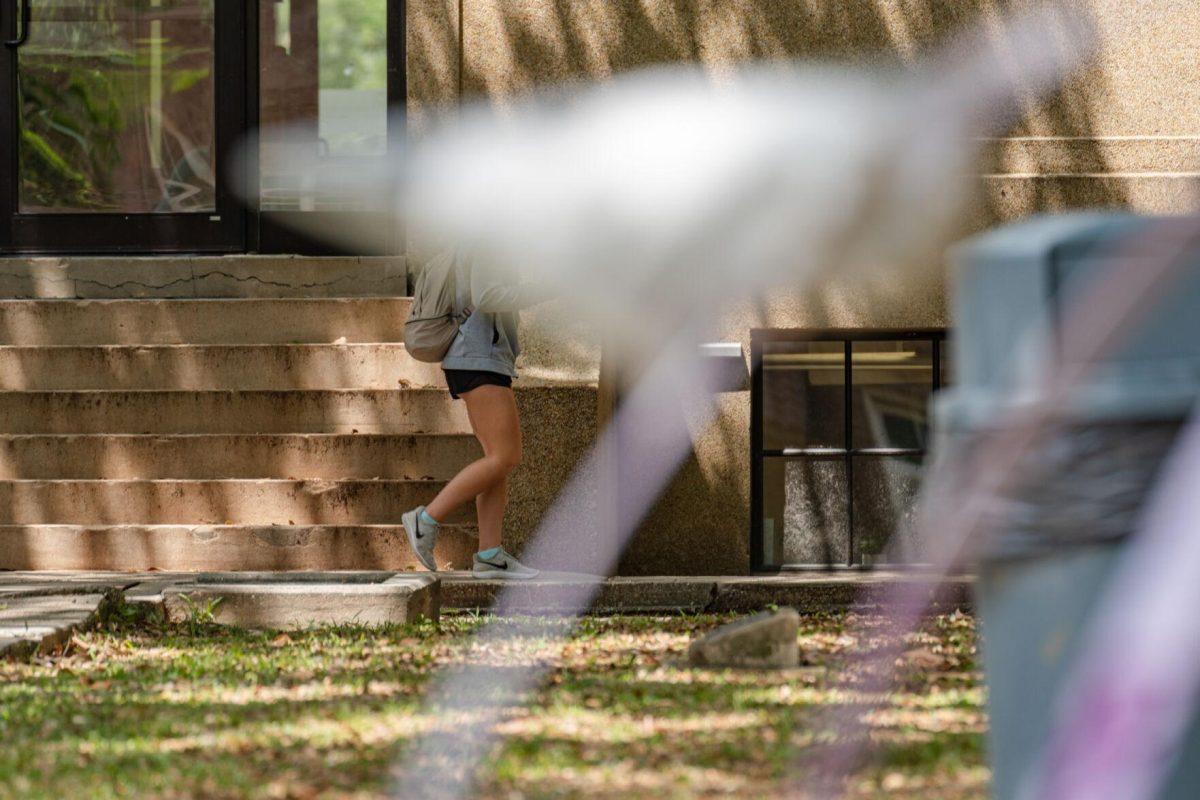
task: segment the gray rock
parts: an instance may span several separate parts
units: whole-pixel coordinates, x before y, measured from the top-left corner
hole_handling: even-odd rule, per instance
[[[799,666],[799,614],[793,609],[788,608],[773,612],[764,612],[724,626],[693,642],[689,649],[689,662],[695,666],[727,667],[761,669],[768,668],[793,668]]]

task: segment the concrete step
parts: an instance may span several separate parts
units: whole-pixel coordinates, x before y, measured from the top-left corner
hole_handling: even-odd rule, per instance
[[[0,259],[0,296],[18,298],[181,298],[302,297],[393,296],[406,294],[407,272],[405,257],[318,257],[231,255],[227,256],[74,257],[13,257]]]
[[[440,581],[432,573],[395,575],[379,583],[349,584],[340,580],[323,583],[278,581],[247,583],[177,585],[162,592],[168,620],[179,622],[187,621],[197,607],[215,606],[214,621],[220,624],[259,629],[301,629],[329,625],[395,625],[415,623],[420,620],[438,621],[440,613]]]
[[[192,572],[217,571],[346,570],[424,570],[412,554],[402,528],[396,525],[238,526],[147,525],[0,525],[0,570],[94,570],[141,571],[150,570]],[[479,540],[473,526],[445,526],[439,538],[435,554],[439,566],[446,569],[467,569]]]
[[[194,433],[464,433],[470,430],[464,404],[452,401],[446,391],[435,389],[401,390],[207,391],[108,391],[0,392],[0,434],[99,433],[185,434]]]
[[[440,365],[420,362],[408,356],[402,344],[268,344],[264,345],[205,345],[0,347],[0,390],[211,390],[374,389],[445,386]]]
[[[114,435],[92,434],[88,435],[50,435],[0,436],[0,480],[110,479],[331,479],[365,479],[448,480],[463,466],[482,454],[475,438],[466,434],[394,435],[352,434]]]
[[[27,657],[39,652],[50,651],[66,644],[76,630],[88,628],[102,616],[106,607],[113,598],[102,593],[80,594],[68,594],[7,597],[0,605],[0,658],[6,659]]]
[[[351,343],[402,342],[403,328],[411,300],[401,297],[373,297],[369,298],[178,300],[98,300],[94,301],[0,300],[0,345],[42,346],[55,345],[91,346],[96,345],[316,343],[332,343],[342,339]]]
[[[60,481],[0,481],[0,524],[34,525],[51,524],[94,525],[162,524],[179,525],[333,525],[398,524],[402,513],[433,498],[444,483],[437,481],[372,480],[364,481],[220,480],[181,481],[64,480]],[[460,514],[446,523],[461,523],[472,518],[475,510],[464,506]]]

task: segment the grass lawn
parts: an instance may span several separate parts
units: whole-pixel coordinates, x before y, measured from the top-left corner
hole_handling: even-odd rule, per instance
[[[146,619],[110,622],[107,629],[79,635],[64,653],[26,664],[0,662],[0,797],[71,798],[370,798],[387,796],[389,768],[401,746],[436,721],[420,710],[421,687],[432,672],[447,664],[486,663],[500,668],[545,660],[551,676],[539,695],[500,722],[504,745],[489,764],[479,793],[486,797],[768,797],[783,790],[783,774],[814,755],[814,722],[832,705],[862,702],[847,655],[871,646],[871,636],[852,637],[848,615],[805,617],[800,640],[806,667],[777,673],[697,670],[681,663],[690,638],[735,617],[706,615],[695,617],[588,617],[563,647],[547,638],[565,623],[541,619],[504,647],[475,648],[469,634],[484,621],[476,616],[449,616],[434,624],[378,629],[337,628],[295,633],[247,632],[199,624],[168,626]],[[982,749],[984,693],[976,664],[974,621],[958,613],[936,618],[908,644],[901,684],[880,709],[868,712],[876,758],[850,780],[853,797],[985,798],[989,782]]]

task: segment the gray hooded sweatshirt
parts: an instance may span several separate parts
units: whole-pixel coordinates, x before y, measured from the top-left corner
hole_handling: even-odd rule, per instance
[[[550,293],[544,285],[527,281],[523,283],[514,271],[501,267],[486,259],[479,259],[460,248],[456,254],[456,314],[472,308],[470,316],[463,322],[442,363],[443,369],[489,371],[516,378],[516,360],[520,353],[518,335],[519,311],[549,299]]]

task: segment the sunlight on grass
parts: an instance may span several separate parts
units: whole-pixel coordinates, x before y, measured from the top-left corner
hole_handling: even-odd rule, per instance
[[[974,621],[966,614],[938,617],[910,641],[901,665],[901,687],[872,712],[848,654],[877,645],[869,623],[862,642],[853,637],[845,614],[805,617],[800,638],[805,666],[778,672],[690,669],[684,659],[691,638],[734,616],[586,618],[565,643],[553,639],[568,626],[562,619],[514,619],[500,639],[481,643],[470,636],[486,620],[474,614],[444,618],[441,623],[373,629],[350,627],[285,633],[240,631],[207,625],[193,631],[148,619],[78,636],[64,653],[28,664],[0,663],[0,797],[140,797],[365,798],[385,796],[396,755],[406,743],[437,726],[461,725],[461,720],[421,710],[422,687],[435,669],[472,663],[511,668],[533,663],[551,664],[549,681],[529,704],[504,714],[498,726],[504,745],[484,770],[481,793],[486,797],[770,796],[781,791],[788,770],[800,769],[822,736],[814,727],[825,710],[845,703],[864,710],[878,757],[848,783],[855,797],[984,798],[989,782],[982,751],[984,693],[976,664]]]

